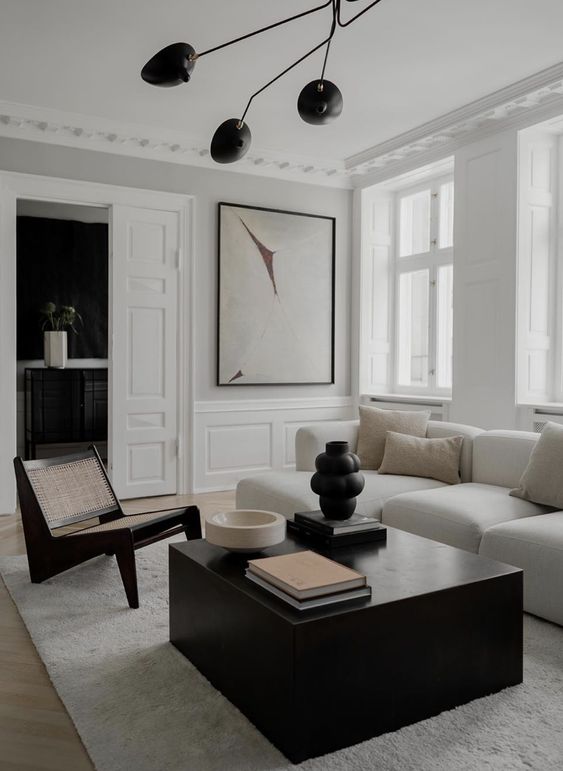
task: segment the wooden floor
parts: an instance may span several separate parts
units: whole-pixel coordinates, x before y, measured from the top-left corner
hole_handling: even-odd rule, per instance
[[[51,683],[20,616],[2,580],[0,580],[0,771],[86,771],[94,768],[63,705]],[[169,506],[195,504],[199,506],[202,515],[234,507],[234,492],[152,498],[125,502],[124,507],[128,513],[148,511]],[[0,555],[17,555],[26,554],[21,523],[17,516],[0,517]]]

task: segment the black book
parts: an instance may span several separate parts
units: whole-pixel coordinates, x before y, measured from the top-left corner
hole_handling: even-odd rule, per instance
[[[350,518],[343,520],[327,519],[321,511],[311,511],[309,512],[299,512],[294,514],[295,521],[320,532],[327,535],[335,535],[356,533],[381,528],[381,523],[373,517],[369,517],[358,514],[353,514]]]
[[[335,548],[373,542],[386,540],[386,527],[381,525],[375,528],[361,532],[335,535],[326,535],[300,522],[288,520],[287,525],[287,529],[301,539],[310,541],[313,546],[317,545],[322,547]]]

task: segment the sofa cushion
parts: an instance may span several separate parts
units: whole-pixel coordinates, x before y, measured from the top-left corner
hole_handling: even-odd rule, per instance
[[[493,526],[484,533],[479,550],[481,555],[524,569],[524,610],[563,625],[563,604],[561,600],[563,596],[563,510],[544,514],[540,517],[525,518],[507,522]]]
[[[483,532],[498,522],[544,514],[547,508],[530,502],[510,497],[509,488],[475,483],[466,483],[454,486],[447,486],[437,490],[420,491],[399,495],[386,502],[383,511],[382,521],[391,526],[456,547],[474,552],[478,552]]]
[[[563,465],[563,427],[548,421],[544,426],[540,436],[532,452],[527,466],[516,489],[511,490],[510,495],[550,506],[559,509],[563,509],[563,479],[561,472]]]
[[[463,436],[457,436],[434,439],[415,437],[388,431],[386,440],[383,460],[378,470],[380,474],[399,474],[437,479],[447,484],[460,484],[460,456],[463,440]]]
[[[491,430],[480,434],[473,439],[473,463],[472,482],[514,488],[518,486],[521,477],[528,463],[531,453],[539,439],[539,435],[531,432],[504,430]]]
[[[268,472],[241,480],[237,485],[236,496],[236,508],[262,509],[274,511],[292,519],[295,512],[317,510],[319,506],[319,498],[310,489],[311,472]],[[363,515],[380,519],[383,506],[387,499],[400,493],[418,490],[425,490],[445,486],[441,482],[425,478],[396,475],[380,475],[375,471],[364,472],[365,487],[358,499],[356,511]]]
[[[426,437],[427,426],[430,415],[430,411],[406,411],[381,409],[361,405],[359,409],[360,415],[360,422],[357,449],[357,455],[359,456],[362,470],[369,470],[378,469],[383,459],[387,431],[393,431],[403,434],[420,437]]]

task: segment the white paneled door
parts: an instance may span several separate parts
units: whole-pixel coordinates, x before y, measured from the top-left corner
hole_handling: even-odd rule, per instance
[[[113,336],[111,359],[111,415],[110,472],[118,497],[125,498],[170,494],[177,492],[178,437],[177,402],[177,344],[180,220],[177,212],[117,205],[112,207],[112,288],[111,303]]]

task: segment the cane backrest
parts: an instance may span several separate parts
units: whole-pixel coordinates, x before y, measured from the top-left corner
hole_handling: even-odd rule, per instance
[[[40,461],[24,461],[23,466],[37,501],[49,528],[53,529],[92,518],[109,512],[120,511],[120,506],[97,453],[93,449],[87,452]]]

